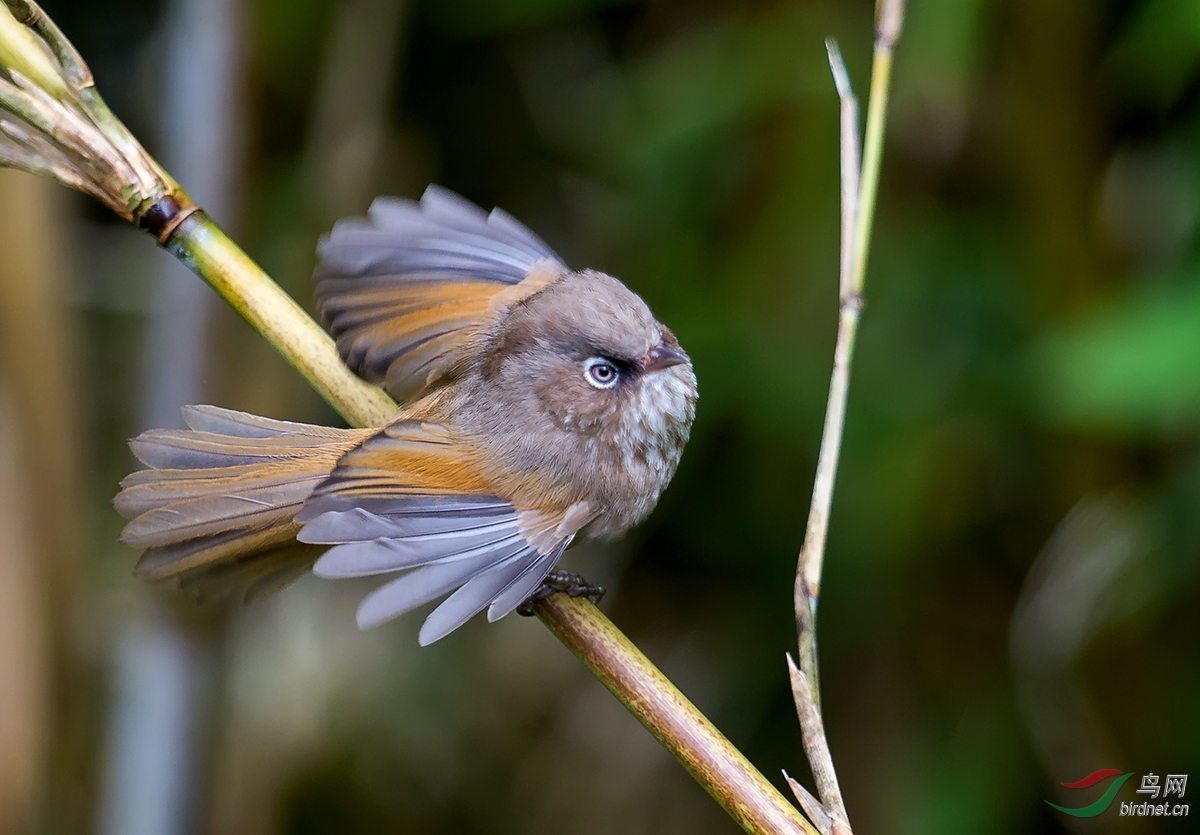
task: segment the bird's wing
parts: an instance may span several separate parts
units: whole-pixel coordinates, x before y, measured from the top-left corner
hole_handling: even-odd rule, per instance
[[[419,202],[384,197],[374,201],[367,218],[341,220],[318,245],[317,303],[348,366],[367,381],[381,384],[398,401],[413,399],[453,366],[473,332],[497,310],[539,290],[567,270],[559,257],[535,234],[499,208],[489,213],[445,189],[430,185]]]
[[[438,640],[487,607],[491,622],[509,613],[535,591],[577,532],[595,516],[584,501],[554,512],[522,510],[493,495],[463,449],[441,426],[413,421],[394,423],[344,457],[328,480],[317,488],[295,520],[304,525],[298,537],[301,542],[334,546],[315,563],[314,572],[323,577],[350,577],[405,572],[374,590],[360,604],[356,618],[361,629],[373,627],[442,596],[450,594],[427,618],[418,636],[422,646]]]

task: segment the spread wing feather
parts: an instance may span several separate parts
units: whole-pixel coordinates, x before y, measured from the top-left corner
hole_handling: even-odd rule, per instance
[[[454,631],[479,612],[489,607],[489,620],[494,622],[491,611],[502,596],[512,597],[510,590],[517,586],[518,599],[506,613],[529,597],[549,572],[569,542],[562,542],[551,554],[543,554],[530,547],[523,548],[506,559],[498,560],[486,569],[477,573],[442,602],[426,619],[419,633],[419,644],[427,645]]]
[[[332,547],[313,566],[319,576],[334,578],[404,573],[374,590],[361,602],[357,617],[360,628],[371,628],[449,593],[423,625],[419,638],[423,646],[444,636],[487,607],[491,621],[513,610],[538,586],[576,534],[594,516],[578,505],[558,514],[521,511],[508,502],[489,494],[482,478],[470,463],[471,455],[440,426],[404,420],[386,428],[342,459],[334,473],[313,493],[295,520],[304,526],[297,537],[301,542]]]
[[[358,625],[364,629],[373,627],[414,609],[448,593],[493,568],[504,565],[521,554],[523,545],[514,540],[504,549],[455,560],[432,563],[421,567],[385,584],[372,592],[361,602],[357,615]],[[423,645],[430,643],[424,624],[419,635],[419,642]],[[467,619],[475,612],[468,612],[462,621]]]
[[[317,303],[348,366],[369,382],[381,383],[397,400],[406,401],[423,391],[453,366],[473,333],[489,318],[498,303],[533,292],[567,269],[559,258],[541,239],[501,209],[489,213],[447,190],[431,185],[419,202],[381,197],[373,203],[367,218],[342,220],[319,245]]]

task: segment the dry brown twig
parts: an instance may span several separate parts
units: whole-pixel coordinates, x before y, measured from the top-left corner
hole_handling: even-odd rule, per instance
[[[805,538],[799,555],[794,592],[799,649],[799,665],[788,655],[789,676],[801,729],[805,753],[818,790],[819,800],[784,771],[784,775],[802,807],[824,835],[849,835],[851,829],[826,735],[820,707],[816,633],[816,617],[831,507],[844,428],[852,358],[863,305],[862,294],[879,173],[893,52],[902,27],[905,0],[879,0],[865,149],[860,153],[858,105],[836,42],[826,41],[831,69],[841,105],[841,184],[842,206],[839,321],[827,408]]]

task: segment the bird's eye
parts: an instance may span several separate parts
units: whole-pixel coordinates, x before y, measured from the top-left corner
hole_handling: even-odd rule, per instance
[[[614,362],[604,357],[592,357],[584,362],[584,375],[589,384],[600,389],[610,388],[618,382],[620,375],[620,371]]]

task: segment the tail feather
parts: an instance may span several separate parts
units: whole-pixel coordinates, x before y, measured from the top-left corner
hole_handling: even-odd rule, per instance
[[[372,434],[372,430],[341,430],[273,420],[208,406],[187,407],[183,413],[191,430],[152,430],[131,441],[133,453],[150,468],[128,476],[113,504],[129,521],[120,539],[126,543],[146,550],[135,570],[150,579],[178,578],[182,584],[208,594],[234,586],[253,594],[293,578],[308,569],[323,549],[297,543],[294,537],[301,527],[293,520],[314,488],[331,473],[341,456]]]
[[[130,442],[131,449],[139,460],[155,469],[198,469],[267,463],[308,457],[309,451],[329,448],[342,449],[341,439],[324,436],[302,434],[265,437],[242,437],[202,431],[153,429],[144,433]],[[361,432],[350,430],[340,430],[359,436]]]
[[[182,411],[185,422],[191,430],[247,438],[261,438],[285,436],[337,439],[345,434],[345,430],[327,427],[273,419],[208,405],[185,406]]]
[[[285,487],[295,481],[296,475],[290,467],[275,468],[258,465],[243,465],[231,467],[218,467],[202,470],[172,469],[144,470],[133,473],[121,482],[122,490],[114,501],[119,512],[129,519],[165,505],[213,496],[215,492],[222,491],[226,494],[249,495],[253,492]]]
[[[164,491],[164,504],[146,510],[131,520],[123,531],[122,540],[135,547],[144,548],[168,545],[178,541],[214,535],[232,529],[251,528],[292,520],[302,503],[328,473],[314,473],[302,476],[289,472],[289,480],[283,484],[247,489],[218,482],[208,489],[222,491],[183,500],[174,500],[168,496],[174,491]]]

